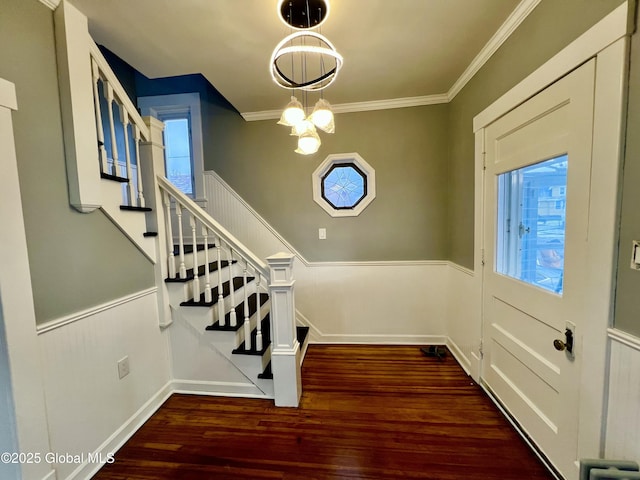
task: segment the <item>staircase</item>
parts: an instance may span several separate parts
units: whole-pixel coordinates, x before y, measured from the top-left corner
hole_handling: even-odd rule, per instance
[[[210,384],[224,384],[227,378],[242,378],[243,385],[251,384],[252,396],[273,398],[278,406],[297,406],[301,392],[300,368],[306,348],[308,328],[295,325],[294,281],[292,273],[293,257],[289,254],[277,254],[264,260],[259,258],[187,196],[164,177],[163,123],[151,117],[142,118],[88,33],[86,18],[66,1],[57,10],[56,31],[60,33],[57,44],[61,65],[61,98],[70,105],[63,113],[70,198],[71,205],[81,212],[88,213],[99,208],[155,266],[159,327],[169,330],[173,359],[185,358],[195,364],[205,359],[214,359],[207,376]],[[180,380],[204,383],[200,378],[188,379],[189,369],[182,369]],[[188,332],[188,341],[175,341],[183,332]],[[209,390],[214,394],[226,394]]]

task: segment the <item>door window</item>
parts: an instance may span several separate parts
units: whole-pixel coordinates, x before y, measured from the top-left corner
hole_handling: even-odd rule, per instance
[[[500,273],[561,295],[563,290],[566,202],[568,155],[563,155],[532,165],[503,173],[498,176],[498,198],[496,252],[496,271]]]

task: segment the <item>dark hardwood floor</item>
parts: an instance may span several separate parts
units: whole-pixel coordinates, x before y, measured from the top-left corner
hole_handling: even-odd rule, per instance
[[[308,350],[303,369],[303,396],[299,409],[273,407],[272,401],[201,396],[173,395],[116,454],[116,462],[105,466],[94,478],[99,480],[170,479],[306,479],[452,479],[513,480],[553,478],[481,390],[462,370],[449,354],[444,361],[423,356],[418,347],[396,346],[311,345]]]

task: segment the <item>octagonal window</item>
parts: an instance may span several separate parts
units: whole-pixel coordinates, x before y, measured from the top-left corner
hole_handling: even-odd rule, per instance
[[[322,198],[326,200],[333,208],[340,209],[352,209],[366,196],[367,190],[367,176],[354,163],[337,163],[332,166],[322,178],[321,182],[322,192]]]
[[[375,197],[375,171],[365,160],[356,153],[329,155],[312,175],[314,200],[330,215],[335,217],[346,216],[358,216]]]

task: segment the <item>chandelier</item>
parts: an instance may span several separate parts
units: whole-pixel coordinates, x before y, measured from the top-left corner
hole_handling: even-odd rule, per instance
[[[296,153],[307,155],[317,152],[321,143],[317,128],[329,134],[335,131],[333,111],[328,101],[324,99],[322,91],[334,82],[343,64],[343,58],[336,50],[333,44],[322,34],[311,30],[320,26],[327,18],[329,11],[328,0],[280,0],[278,10],[281,19],[288,27],[297,30],[283,39],[274,49],[270,62],[270,70],[273,81],[280,87],[291,90],[293,94],[278,123],[291,128],[291,135],[299,137]],[[320,92],[320,97],[309,115],[307,106],[309,92]],[[300,91],[302,102],[296,97],[296,90]]]

